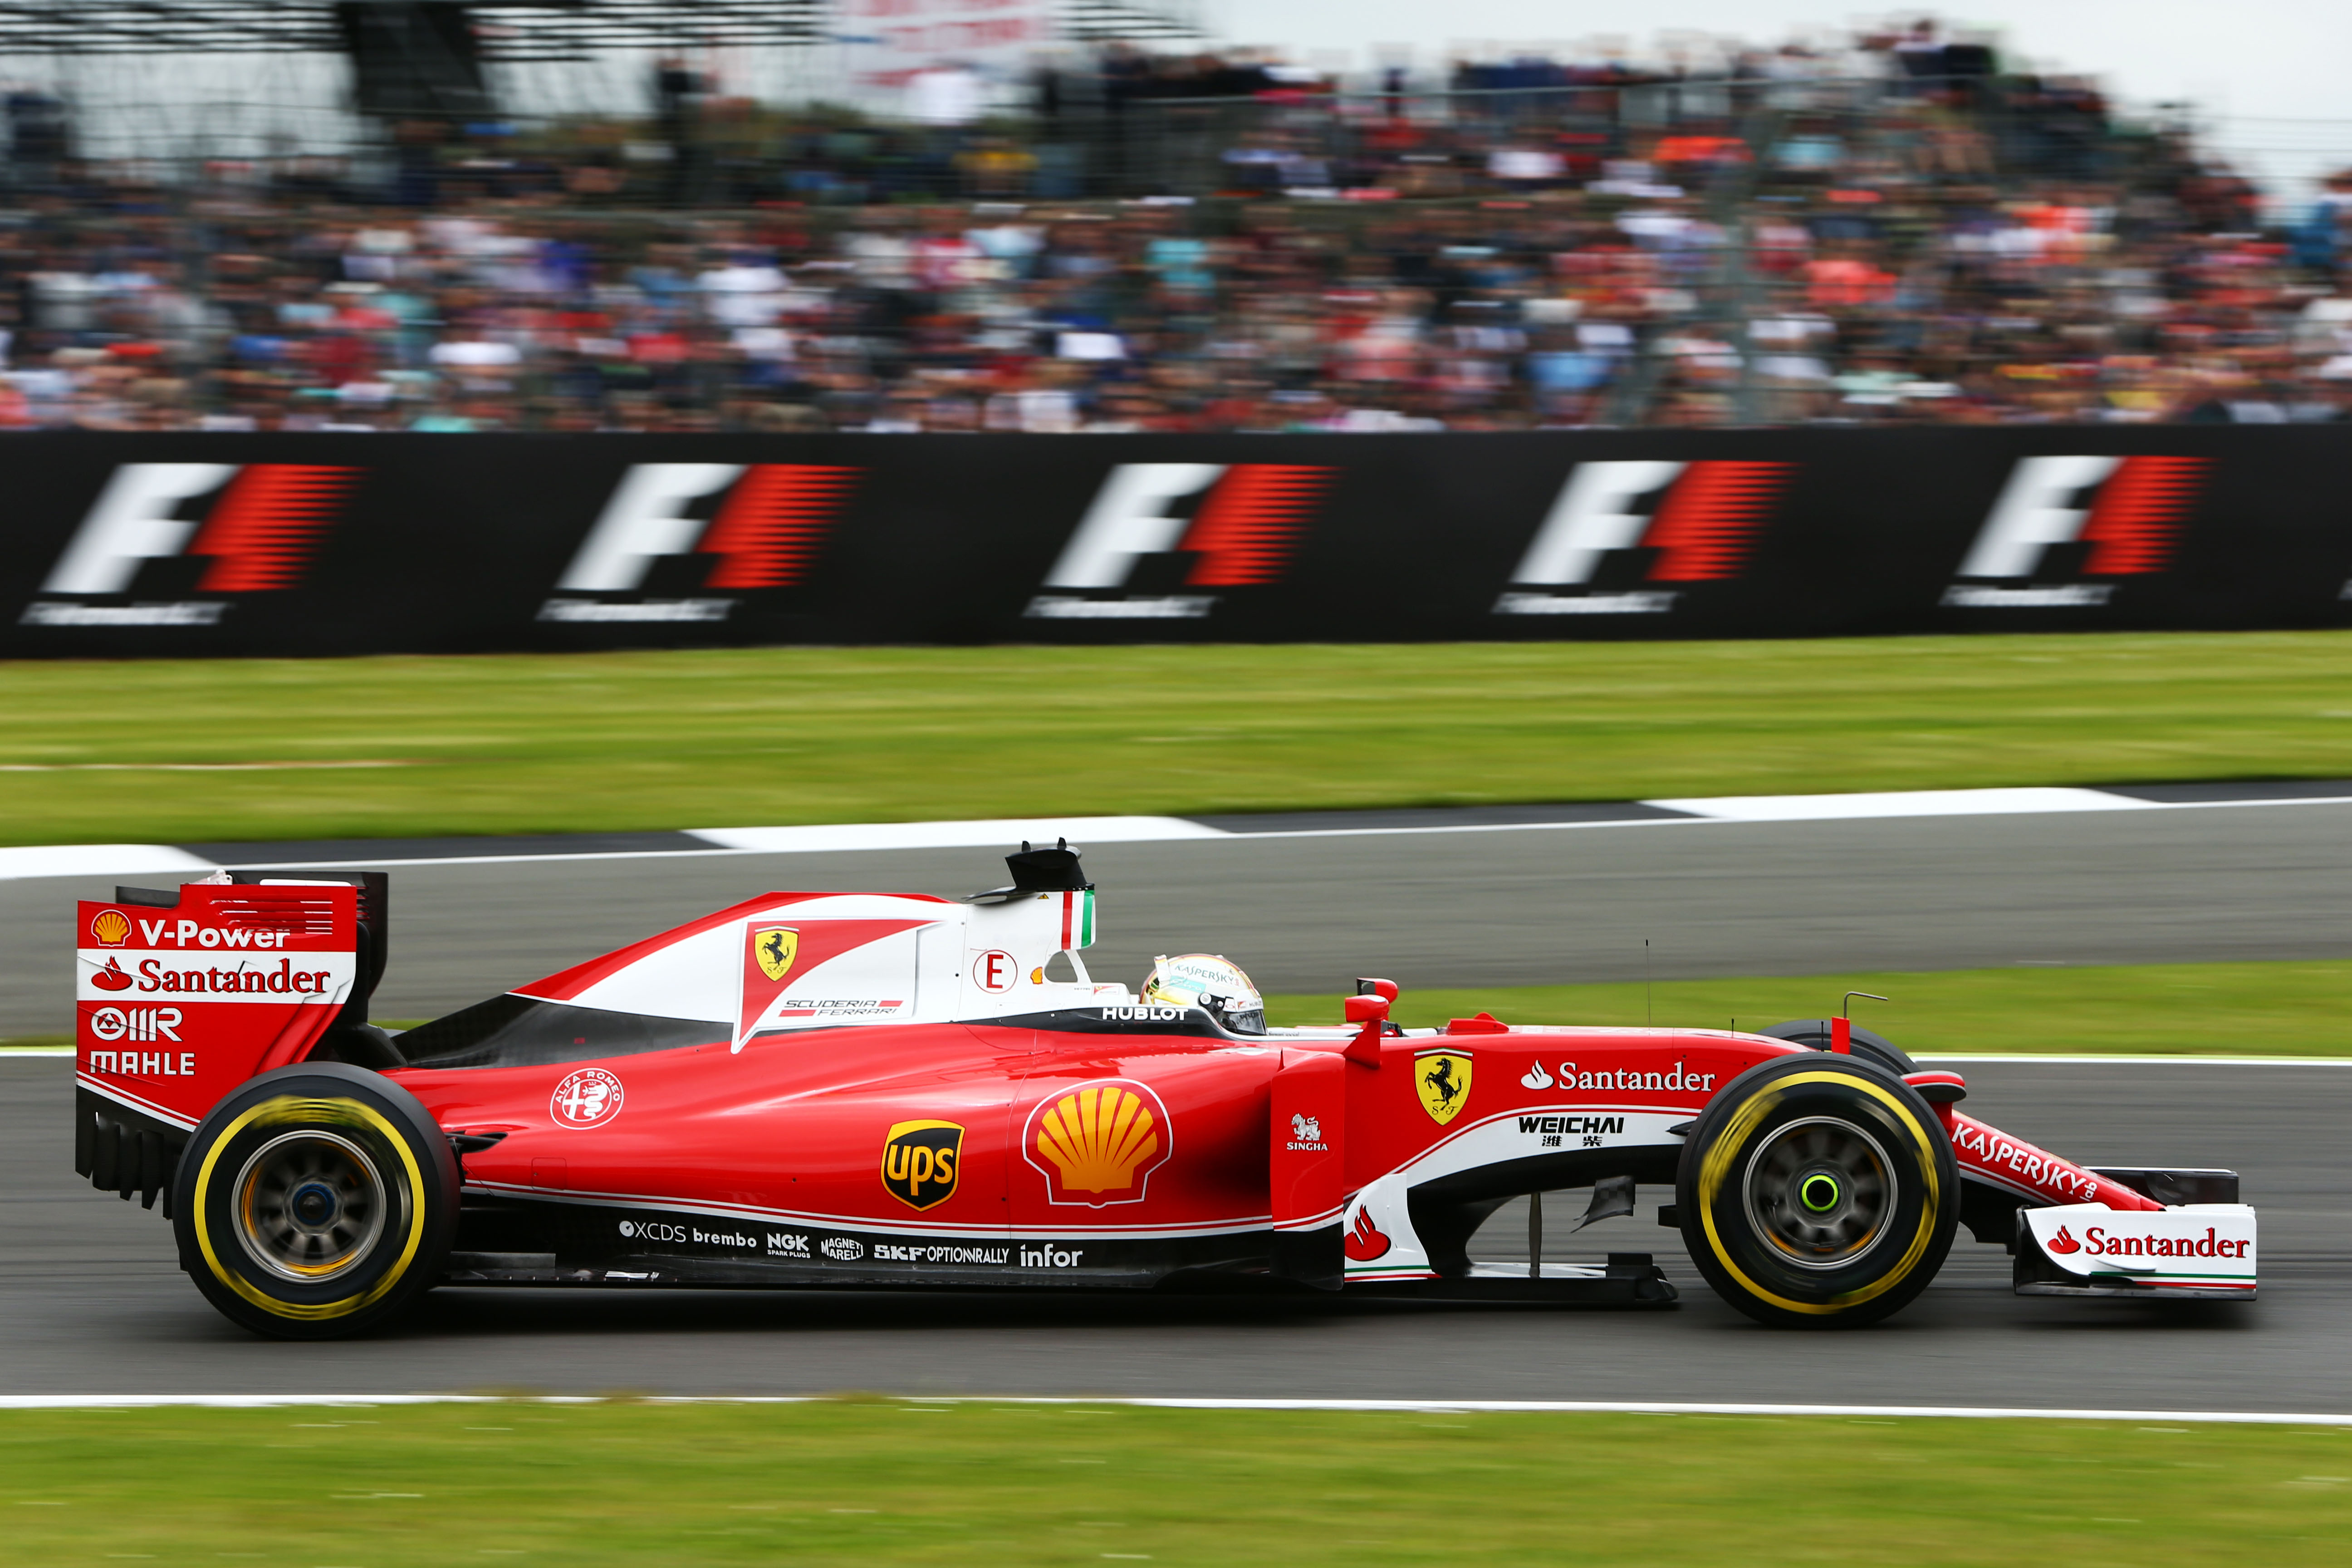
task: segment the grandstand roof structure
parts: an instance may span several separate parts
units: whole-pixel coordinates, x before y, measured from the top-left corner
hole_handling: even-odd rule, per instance
[[[781,45],[828,42],[834,30],[831,0],[0,0],[0,54],[110,55],[340,52],[348,46],[343,13],[382,5],[467,12],[483,60],[514,64],[581,59],[607,49],[725,45]],[[1063,0],[1064,30],[1076,39],[1201,37],[1202,28],[1182,0],[1149,5],[1116,0]]]
[[[75,154],[90,159],[194,160],[268,158],[381,149],[384,127],[425,119],[492,128],[567,116],[642,112],[654,107],[654,61],[680,60],[731,97],[782,105],[857,94],[857,58],[878,43],[850,0],[0,0],[0,70],[16,92],[49,97],[69,121]],[[1083,47],[1116,39],[1182,47],[1202,36],[1195,0],[1045,0],[1060,42]],[[896,108],[895,85],[866,91],[865,102]],[[5,158],[6,127],[0,122],[0,161]]]
[[[825,0],[6,0],[0,4],[0,54],[112,54],[337,52],[346,47],[342,12],[404,3],[411,9],[461,10],[468,14],[485,58],[516,63],[578,58],[601,49],[698,44],[772,44],[822,40],[830,8]]]

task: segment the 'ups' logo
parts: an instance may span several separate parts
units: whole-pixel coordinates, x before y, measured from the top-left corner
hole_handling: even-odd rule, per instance
[[[1467,1052],[1440,1051],[1417,1053],[1414,1067],[1415,1086],[1422,1104],[1430,1116],[1442,1126],[1454,1119],[1465,1104],[1471,1087],[1473,1062]]]
[[[761,972],[771,981],[781,981],[792,967],[797,955],[798,931],[788,928],[763,928],[753,932],[753,952]]]
[[[934,1206],[952,1196],[958,1181],[958,1161],[965,1129],[959,1124],[940,1121],[914,1121],[894,1124],[888,1131],[882,1157],[881,1180],[892,1196],[919,1211]]]

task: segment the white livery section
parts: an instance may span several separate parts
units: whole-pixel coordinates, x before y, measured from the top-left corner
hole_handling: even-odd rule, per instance
[[[1463,1128],[1417,1159],[1366,1186],[1349,1207],[1342,1223],[1349,1237],[1346,1279],[1356,1280],[1431,1278],[1434,1271],[1409,1215],[1408,1194],[1415,1186],[1475,1168],[1564,1152],[1680,1144],[1681,1136],[1671,1130],[1691,1120],[1688,1112],[1594,1105],[1552,1105],[1517,1108]]]
[[[976,904],[881,894],[791,895],[667,942],[581,984],[567,975],[520,989],[520,994],[578,1006],[730,1026],[739,1045],[756,1033],[853,1024],[978,1020],[1069,1007],[1132,1003],[1127,986],[1092,983],[1078,954],[1095,937],[1092,891],[1027,892],[1000,901]]]
[[[2252,1299],[2258,1286],[2257,1221],[2251,1206],[2231,1204],[2178,1205],[2157,1210],[2121,1211],[2096,1205],[2074,1205],[2021,1210],[2023,1237],[2052,1268],[2038,1270],[2042,1278],[2017,1285],[2021,1294],[2148,1294]]]

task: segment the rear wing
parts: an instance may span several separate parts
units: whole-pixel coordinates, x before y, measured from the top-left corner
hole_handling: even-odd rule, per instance
[[[388,878],[383,873],[356,873],[297,881],[248,872],[226,874],[169,890],[118,888],[113,900],[79,902],[76,929],[76,1170],[103,1190],[142,1194],[148,1205],[165,1189],[186,1134],[221,1098],[258,1072],[303,1059],[330,1032],[361,1026],[387,956]]]

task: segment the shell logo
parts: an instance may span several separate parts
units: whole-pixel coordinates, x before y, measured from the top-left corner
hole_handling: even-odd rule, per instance
[[[121,910],[110,909],[102,910],[92,918],[90,926],[92,935],[101,947],[120,947],[126,942],[131,931],[131,921]]]
[[[1150,1087],[1129,1080],[1113,1079],[1055,1092],[1033,1109],[1023,1140],[1024,1158],[1046,1177],[1048,1202],[1097,1207],[1144,1201],[1149,1175],[1172,1155],[1172,1126],[1164,1103]]]

